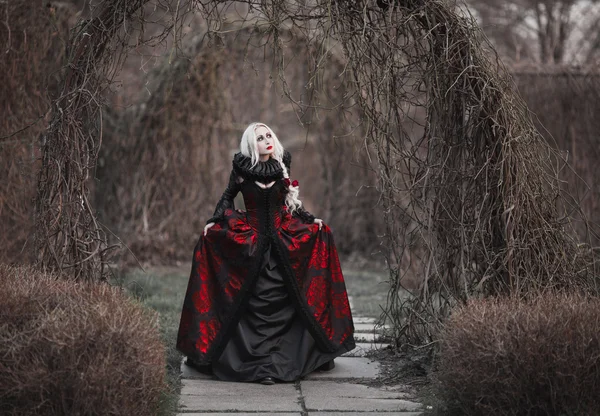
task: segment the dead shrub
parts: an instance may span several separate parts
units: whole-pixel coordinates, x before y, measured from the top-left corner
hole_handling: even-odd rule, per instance
[[[440,389],[451,405],[467,415],[555,415],[600,414],[600,299],[573,294],[545,294],[528,301],[505,298],[472,301],[454,312],[442,332],[439,372]]]
[[[156,413],[158,402],[165,387],[165,352],[159,336],[157,318],[130,299],[117,288],[105,284],[79,283],[40,272],[30,267],[16,267],[0,265],[0,373],[0,415],[150,415]]]

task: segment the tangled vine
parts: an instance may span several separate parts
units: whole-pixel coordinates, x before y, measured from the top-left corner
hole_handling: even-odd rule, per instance
[[[361,121],[359,133],[379,178],[380,201],[387,229],[383,240],[390,273],[390,289],[385,317],[392,320],[397,342],[419,343],[435,341],[438,329],[453,306],[472,297],[505,294],[524,296],[545,291],[570,289],[598,293],[599,286],[593,248],[577,242],[570,230],[570,206],[559,186],[558,171],[564,164],[560,154],[543,140],[507,72],[471,17],[463,10],[444,0],[381,0],[251,1],[229,2],[205,1],[173,1],[166,10],[175,13],[174,22],[181,22],[188,11],[198,11],[206,21],[206,34],[215,44],[224,33],[246,28],[262,32],[263,46],[271,48],[277,79],[298,113],[323,109],[319,94],[308,94],[306,100],[299,99],[285,77],[285,46],[299,37],[311,46],[308,91],[320,91],[324,68],[332,56],[343,57],[345,64],[339,75],[348,89],[343,101],[333,104],[342,110],[358,105]],[[73,269],[76,276],[102,274],[105,240],[87,197],[86,185],[101,142],[100,95],[119,62],[110,46],[127,33],[125,26],[147,1],[104,0],[93,18],[81,25],[74,39],[62,92],[54,104],[39,182],[37,202],[39,254],[44,264]],[[402,287],[407,275],[419,275],[420,289],[408,294]],[[177,34],[178,23],[165,30]]]

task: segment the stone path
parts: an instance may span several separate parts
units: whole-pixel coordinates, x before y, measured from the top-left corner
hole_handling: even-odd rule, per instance
[[[357,348],[335,359],[336,368],[328,372],[315,372],[294,383],[279,383],[272,386],[265,386],[255,383],[234,383],[215,380],[188,367],[182,361],[182,389],[180,399],[180,416],[198,416],[202,415],[225,416],[255,416],[259,415],[274,416],[370,416],[374,415],[391,416],[413,416],[422,415],[421,411],[422,406],[403,388],[396,388],[389,386],[379,388],[371,387],[358,383],[378,377],[379,364],[365,357],[366,353],[374,348],[381,348],[387,346],[380,341],[380,331],[374,331],[374,318],[354,317]]]

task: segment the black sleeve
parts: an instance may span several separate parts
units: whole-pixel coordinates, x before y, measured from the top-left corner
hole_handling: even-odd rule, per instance
[[[240,189],[240,185],[237,180],[237,176],[232,169],[230,176],[228,185],[217,204],[213,215],[207,222],[207,224],[211,222],[215,223],[223,219],[225,210],[230,208],[234,208],[234,198],[238,193]]]
[[[300,207],[294,211],[292,215],[296,217],[301,219],[305,223],[313,223],[316,217],[307,211],[302,207]],[[286,151],[283,157],[283,161],[288,171],[288,174],[291,178],[291,154]]]
[[[299,207],[294,211],[292,215],[297,217],[301,219],[303,222],[308,224],[314,222],[315,216],[311,214],[302,207]]]

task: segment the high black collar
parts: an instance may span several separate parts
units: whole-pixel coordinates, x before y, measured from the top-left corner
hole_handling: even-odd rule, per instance
[[[283,170],[279,162],[275,158],[270,158],[264,162],[259,161],[253,168],[251,158],[244,155],[240,152],[235,154],[233,161],[233,167],[236,173],[248,179],[263,182],[270,181],[283,178]],[[283,161],[289,171],[291,160],[291,155],[286,149],[283,156]]]

